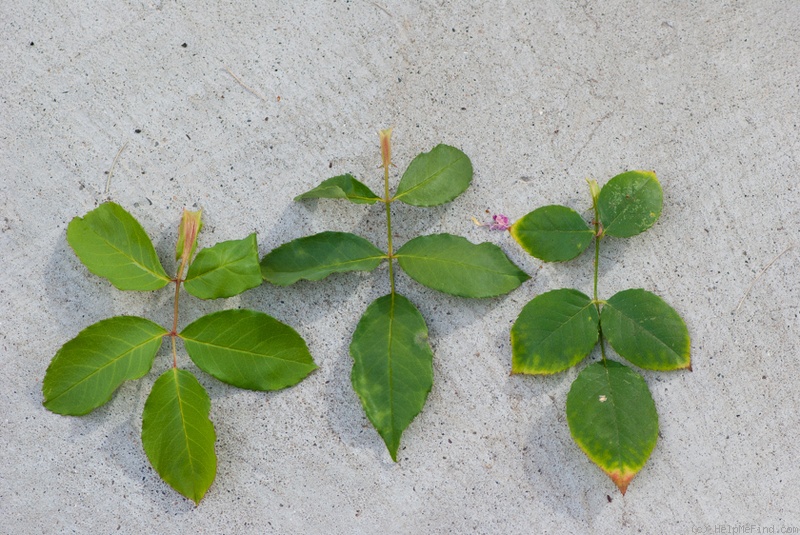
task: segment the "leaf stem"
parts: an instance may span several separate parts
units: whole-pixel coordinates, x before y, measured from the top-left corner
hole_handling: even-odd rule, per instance
[[[598,283],[599,261],[600,238],[595,234],[595,246],[594,265],[593,288],[593,298],[595,302],[596,306],[599,306],[598,291]],[[597,224],[594,225],[597,227]]]
[[[173,368],[177,368],[177,356],[175,339],[177,336],[177,331],[179,312],[179,306],[180,288],[183,281],[182,277],[188,260],[188,255],[183,255],[177,274],[173,282],[175,283],[175,290],[173,314],[173,322],[172,329],[169,335],[171,339],[171,343],[173,356]]]
[[[177,369],[177,360],[176,343],[175,339],[177,335],[173,332],[170,333],[170,334],[172,354],[173,354],[173,369]]]
[[[383,164],[384,170],[384,185],[385,193],[384,202],[386,210],[387,228],[388,259],[389,265],[389,274],[391,290],[391,294],[395,294],[395,280],[393,266],[393,251],[392,238],[391,215],[391,205],[392,199],[390,198],[389,187],[389,162],[387,161]]]
[[[593,300],[599,316],[601,310],[598,295],[599,254],[601,241],[603,236],[602,226],[600,222],[598,205],[597,200],[597,195],[593,193],[593,205],[594,217],[593,222],[595,234],[594,238],[595,246],[594,256],[593,291]],[[598,326],[599,335],[598,340],[600,345],[602,360],[605,365],[606,361],[605,348],[602,325]]]

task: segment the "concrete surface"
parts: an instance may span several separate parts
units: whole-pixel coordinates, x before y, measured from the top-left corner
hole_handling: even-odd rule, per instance
[[[0,533],[696,533],[748,526],[800,529],[798,282],[800,4],[792,0],[693,2],[412,2],[385,1],[247,2],[144,0],[60,2],[28,0],[1,4],[0,143],[0,315]],[[349,386],[349,338],[366,304],[389,290],[385,269],[280,289],[266,285],[223,303],[184,299],[183,324],[208,311],[240,305],[264,310],[300,330],[321,368],[296,388],[267,394],[237,390],[197,372],[212,397],[219,466],[216,481],[198,508],[167,487],[151,469],[139,441],[141,410],[153,380],[170,362],[164,349],[149,376],[123,386],[108,405],[83,418],[60,417],[43,410],[40,387],[47,365],[59,347],[87,325],[112,315],[133,312],[166,324],[170,316],[171,292],[123,293],[86,271],[65,243],[66,224],[109,197],[129,209],[146,227],[168,267],[182,207],[204,207],[203,246],[257,231],[262,254],[292,238],[328,229],[358,232],[384,245],[382,208],[328,202],[294,204],[292,197],[334,174],[352,172],[377,189],[380,183],[377,130],[393,124],[398,174],[415,154],[443,141],[468,153],[476,170],[473,186],[453,204],[429,210],[400,206],[393,211],[398,243],[424,232],[451,232],[497,243],[534,278],[505,298],[473,301],[444,296],[400,276],[398,289],[418,305],[428,322],[435,356],[435,385],[424,411],[404,434],[399,464],[393,464]],[[515,219],[543,204],[564,203],[583,211],[589,207],[585,176],[601,182],[629,168],[656,169],[665,191],[664,215],[650,232],[629,240],[609,241],[602,254],[601,295],[640,286],[660,294],[684,316],[692,336],[694,373],[645,373],[660,413],[661,439],[624,498],[571,441],[564,414],[565,398],[576,369],[548,378],[510,377],[509,327],[527,300],[557,286],[590,290],[590,255],[564,265],[543,265],[523,253],[506,234],[473,227],[469,219],[501,211]],[[118,153],[107,195],[105,181]]]

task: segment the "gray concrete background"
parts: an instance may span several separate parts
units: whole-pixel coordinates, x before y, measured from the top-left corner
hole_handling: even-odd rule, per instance
[[[798,210],[800,4],[794,1],[646,2],[397,2],[393,1],[243,2],[140,0],[2,3],[0,88],[0,255],[0,405],[0,533],[691,533],[723,526],[751,525],[800,528],[798,409]],[[385,245],[382,209],[331,202],[294,204],[292,197],[333,175],[351,171],[375,189],[381,186],[377,130],[393,125],[398,176],[414,155],[441,142],[461,147],[476,168],[473,186],[452,204],[429,210],[398,205],[393,212],[397,244],[421,233],[450,232],[498,244],[534,278],[503,299],[464,300],[425,289],[401,274],[397,284],[426,317],[435,354],[435,385],[424,410],[404,434],[399,463],[393,464],[350,387],[348,341],[367,303],[388,291],[387,268],[279,289],[267,285],[222,303],[183,299],[182,325],[206,312],[236,305],[261,309],[292,325],[305,337],[320,368],[294,389],[265,394],[238,390],[197,372],[212,398],[219,466],[215,483],[197,509],[158,479],[143,453],[139,436],[142,407],[154,379],[170,364],[165,346],[148,377],[124,385],[108,404],[82,419],[53,415],[42,408],[41,379],[56,349],[89,324],[119,313],[139,314],[167,325],[171,312],[171,292],[125,293],[87,272],[65,242],[66,224],[111,197],[143,222],[169,271],[181,208],[204,208],[203,246],[257,231],[262,255],[287,240],[328,229],[354,231]],[[602,251],[600,297],[637,286],[661,294],[686,319],[692,338],[694,373],[644,373],[659,410],[661,435],[650,460],[623,496],[572,442],[565,419],[565,397],[578,369],[545,378],[510,376],[509,328],[524,304],[537,293],[564,286],[590,291],[591,255],[560,265],[543,265],[524,254],[508,235],[474,227],[469,219],[501,211],[514,219],[546,203],[589,209],[585,176],[605,180],[631,168],[656,169],[665,191],[664,213],[654,229],[630,240],[609,240]],[[107,195],[106,175],[122,146]],[[184,354],[180,365],[197,371]],[[761,275],[762,268],[792,246]]]

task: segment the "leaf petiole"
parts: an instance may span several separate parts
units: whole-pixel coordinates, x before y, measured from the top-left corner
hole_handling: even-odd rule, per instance
[[[387,243],[388,253],[386,257],[388,260],[391,294],[395,294],[395,280],[393,264],[394,255],[393,251],[391,221],[391,204],[394,198],[390,197],[389,184],[389,167],[391,164],[391,138],[392,128],[380,132],[380,136],[382,159],[382,164],[384,171],[384,189],[385,195],[381,202],[385,203],[387,227]]]
[[[599,217],[598,202],[599,192],[596,181],[587,181],[591,187],[594,215],[593,219],[595,248],[594,255],[593,292],[593,302],[599,315],[601,311],[600,305],[606,303],[598,298],[598,284],[600,244],[603,236],[602,224]],[[602,325],[598,323],[598,341],[601,350],[602,362],[606,364],[605,343],[602,329]]]
[[[177,359],[176,342],[179,310],[180,287],[182,282],[181,278],[185,267],[185,258],[181,263],[177,275],[173,282],[175,283],[175,289],[173,313],[173,320],[172,329],[168,334],[171,340],[171,345],[173,357],[173,368],[177,368]]]
[[[173,312],[173,320],[172,329],[168,334],[171,340],[171,345],[173,357],[173,368],[177,368],[177,359],[176,342],[179,313],[180,286],[183,281],[182,278],[186,265],[188,259],[188,255],[184,255],[181,260],[176,277],[172,280],[175,284],[175,288]]]

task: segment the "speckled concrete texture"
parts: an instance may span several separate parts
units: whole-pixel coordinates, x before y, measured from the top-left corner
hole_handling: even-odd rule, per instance
[[[744,526],[800,529],[800,405],[798,352],[800,160],[800,4],[793,0],[672,2],[407,2],[393,1],[244,2],[141,0],[61,2],[24,0],[0,5],[0,408],[0,532],[9,534],[70,533],[310,533],[707,533]],[[143,404],[156,376],[171,363],[165,347],[146,378],[125,384],[107,405],[82,418],[55,416],[42,407],[41,382],[49,361],[61,345],[91,323],[122,312],[169,323],[171,292],[126,293],[87,272],[65,242],[66,224],[109,198],[126,207],[146,228],[168,267],[182,207],[204,208],[203,246],[257,232],[262,254],[291,239],[327,229],[356,232],[385,245],[383,209],[328,201],[293,203],[291,198],[331,176],[350,171],[377,190],[380,182],[377,130],[392,125],[398,175],[416,154],[444,141],[469,154],[476,172],[472,187],[452,204],[431,209],[397,206],[393,211],[397,244],[423,233],[449,232],[499,244],[533,279],[502,299],[466,300],[430,291],[400,274],[397,288],[417,305],[429,324],[436,380],[425,409],[404,434],[398,464],[392,463],[378,434],[371,428],[349,383],[349,339],[366,304],[388,291],[387,268],[283,288],[264,286],[220,303],[184,299],[183,325],[205,312],[236,306],[258,308],[295,327],[307,341],[320,368],[295,388],[268,394],[237,390],[199,372],[183,354],[180,365],[195,371],[211,395],[219,461],[217,479],[198,508],[160,481],[144,455],[139,437]],[[562,203],[588,214],[587,176],[600,181],[636,167],[656,170],[665,191],[664,214],[652,230],[630,240],[609,240],[602,251],[600,297],[634,286],[658,293],[686,319],[692,338],[694,372],[644,373],[660,415],[660,438],[652,456],[623,497],[572,441],[565,419],[565,397],[578,369],[544,378],[510,376],[509,327],[528,299],[559,286],[591,290],[590,256],[546,266],[526,255],[506,234],[475,227],[469,219],[501,211],[515,220],[540,205]]]

